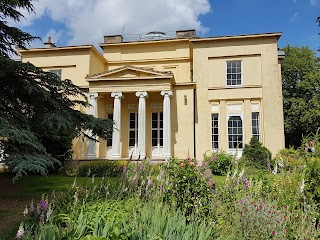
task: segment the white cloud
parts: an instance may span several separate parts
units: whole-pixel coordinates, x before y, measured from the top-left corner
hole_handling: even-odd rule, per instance
[[[64,23],[67,31],[71,38],[68,44],[89,44],[102,42],[104,35],[121,34],[125,24],[124,35],[133,33],[137,34],[152,31],[161,31],[165,32],[170,31],[195,28],[201,34],[205,33],[208,29],[199,21],[199,16],[209,13],[211,10],[209,0],[134,0],[70,0],[41,0],[34,3],[36,15],[33,14],[29,15],[25,13],[26,19],[19,23],[20,26],[29,26],[37,19],[47,14],[56,22]],[[52,33],[57,36],[61,35],[61,31],[52,29]]]
[[[311,6],[316,6],[318,4],[318,0],[309,0]]]

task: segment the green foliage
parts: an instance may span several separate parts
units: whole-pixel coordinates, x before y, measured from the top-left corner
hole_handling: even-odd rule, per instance
[[[293,47],[289,45],[282,49],[285,53],[286,56],[282,62],[283,100],[286,144],[289,145],[300,146],[303,134],[305,136],[311,133],[315,133],[320,126],[320,63],[315,52],[307,47]]]
[[[208,215],[211,210],[210,207],[209,200],[213,192],[213,185],[212,181],[210,186],[208,181],[203,177],[200,171],[199,167],[196,166],[196,162],[189,158],[180,162],[176,159],[173,158],[166,164],[163,170],[164,174],[164,181],[167,183],[164,188],[165,201],[175,205],[179,208],[183,209],[189,216],[196,213],[204,216]]]
[[[76,106],[89,107],[89,105],[85,100],[85,92],[80,88],[72,84],[71,80],[61,80],[53,73],[45,72],[31,64],[12,60],[8,56],[14,52],[13,45],[24,48],[26,44],[34,39],[30,35],[12,27],[8,27],[4,19],[12,19],[16,21],[23,17],[17,8],[33,12],[31,1],[25,0],[9,1],[0,2],[0,93],[1,97],[0,102],[0,145],[4,151],[5,163],[16,175],[14,180],[29,172],[38,173],[45,175],[50,171],[60,166],[62,161],[71,158],[71,141],[76,137],[85,137],[93,139],[98,136],[105,139],[111,134],[113,125],[111,121],[106,119],[97,119],[90,115],[86,115],[75,109]]]
[[[260,143],[256,137],[252,137],[249,143],[245,145],[243,152],[243,157],[246,161],[246,163],[255,167],[259,169],[267,169],[268,161],[272,160],[271,159],[271,152],[265,147]]]
[[[305,192],[308,198],[313,200],[315,203],[319,204],[320,202],[320,157],[311,157],[307,159],[307,165],[305,175]]]
[[[81,176],[87,176],[90,171],[90,175],[95,175],[99,177],[105,176],[109,177],[113,177],[120,176],[122,172],[123,167],[126,165],[126,161],[119,161],[102,160],[98,161],[94,161],[80,165],[80,166],[78,170],[78,175]]]
[[[219,151],[214,153],[215,152],[210,153],[209,155],[205,154],[204,156],[206,163],[203,163],[203,167],[207,166],[212,172],[212,174],[220,176],[225,175],[230,171],[233,163],[235,162],[234,157],[234,156],[229,154],[222,150]]]
[[[18,9],[25,9],[29,13],[34,13],[33,7],[31,1],[33,0],[2,0],[0,3],[0,33],[1,31],[0,38],[0,56],[10,57],[9,55],[15,54],[14,46],[25,49],[27,44],[38,38],[32,36],[28,33],[24,32],[17,28],[8,26],[6,19],[11,19],[15,21],[19,21],[20,19],[24,17],[19,11]]]

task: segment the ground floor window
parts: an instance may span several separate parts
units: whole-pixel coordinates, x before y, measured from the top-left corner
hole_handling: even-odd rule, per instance
[[[218,121],[218,114],[212,114],[212,120],[211,118],[212,126],[212,149],[218,149],[219,147],[219,131],[218,126],[219,128]]]
[[[235,149],[239,148],[242,149],[243,147],[243,125],[241,116],[229,116],[228,123],[228,135],[229,149]]]
[[[155,156],[159,156],[162,154],[163,142],[163,112],[153,112],[152,115],[152,122],[151,127],[152,125],[151,133],[152,131],[152,140],[151,138],[152,144],[152,155]]]
[[[136,148],[138,144],[138,113],[136,112],[132,112],[134,113],[129,113],[129,145],[130,147],[134,147]]]
[[[252,136],[255,136],[260,142],[260,138],[259,123],[259,112],[253,112],[252,115]]]

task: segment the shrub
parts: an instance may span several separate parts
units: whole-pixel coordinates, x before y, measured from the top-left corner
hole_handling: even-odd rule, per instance
[[[271,152],[265,147],[260,143],[256,137],[252,137],[249,144],[245,144],[245,146],[243,152],[243,158],[251,165],[257,168],[267,169],[268,162],[270,162],[271,158]]]
[[[202,176],[199,168],[194,160],[189,158],[180,162],[176,159],[171,159],[164,167],[163,171],[164,175],[163,179],[165,183],[164,188],[164,199],[171,204],[175,205],[179,208],[183,209],[188,217],[192,215],[196,213],[205,216],[210,212],[210,200],[213,194],[212,187],[213,189],[213,182],[209,182]]]
[[[305,172],[305,186],[304,190],[308,199],[312,200],[319,204],[320,200],[320,157],[309,157],[307,160],[307,166]]]
[[[212,171],[212,174],[221,176],[222,175],[226,175],[231,169],[232,165],[234,161],[234,156],[229,154],[222,150],[219,150],[219,151],[215,153],[213,152],[209,155],[205,154],[205,159],[206,163],[202,163],[204,168],[204,164]]]
[[[122,170],[126,163],[125,161],[118,161],[103,160],[99,161],[94,161],[84,164],[80,166],[78,172],[79,172],[79,176],[83,176],[94,175],[101,177],[104,176],[113,177],[120,176],[122,172]]]

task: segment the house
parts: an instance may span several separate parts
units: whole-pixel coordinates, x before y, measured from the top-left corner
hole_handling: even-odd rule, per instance
[[[231,153],[241,155],[244,145],[250,141],[251,137],[255,136],[274,154],[284,147],[284,126],[282,102],[281,69],[280,62],[283,56],[278,53],[277,42],[282,33],[274,33],[198,38],[194,30],[178,31],[173,38],[161,32],[151,32],[134,41],[125,41],[121,35],[104,37],[104,42],[100,44],[103,54],[91,45],[56,47],[49,39],[44,48],[21,50],[22,61],[28,61],[45,70],[52,71],[64,79],[71,79],[76,85],[89,90],[88,100],[92,107],[80,110],[101,118],[109,118],[115,120],[115,129],[109,139],[97,142],[78,139],[74,141],[74,159],[107,159],[138,158],[164,159],[173,156],[184,159],[188,154],[201,160],[205,151],[223,149]]]

